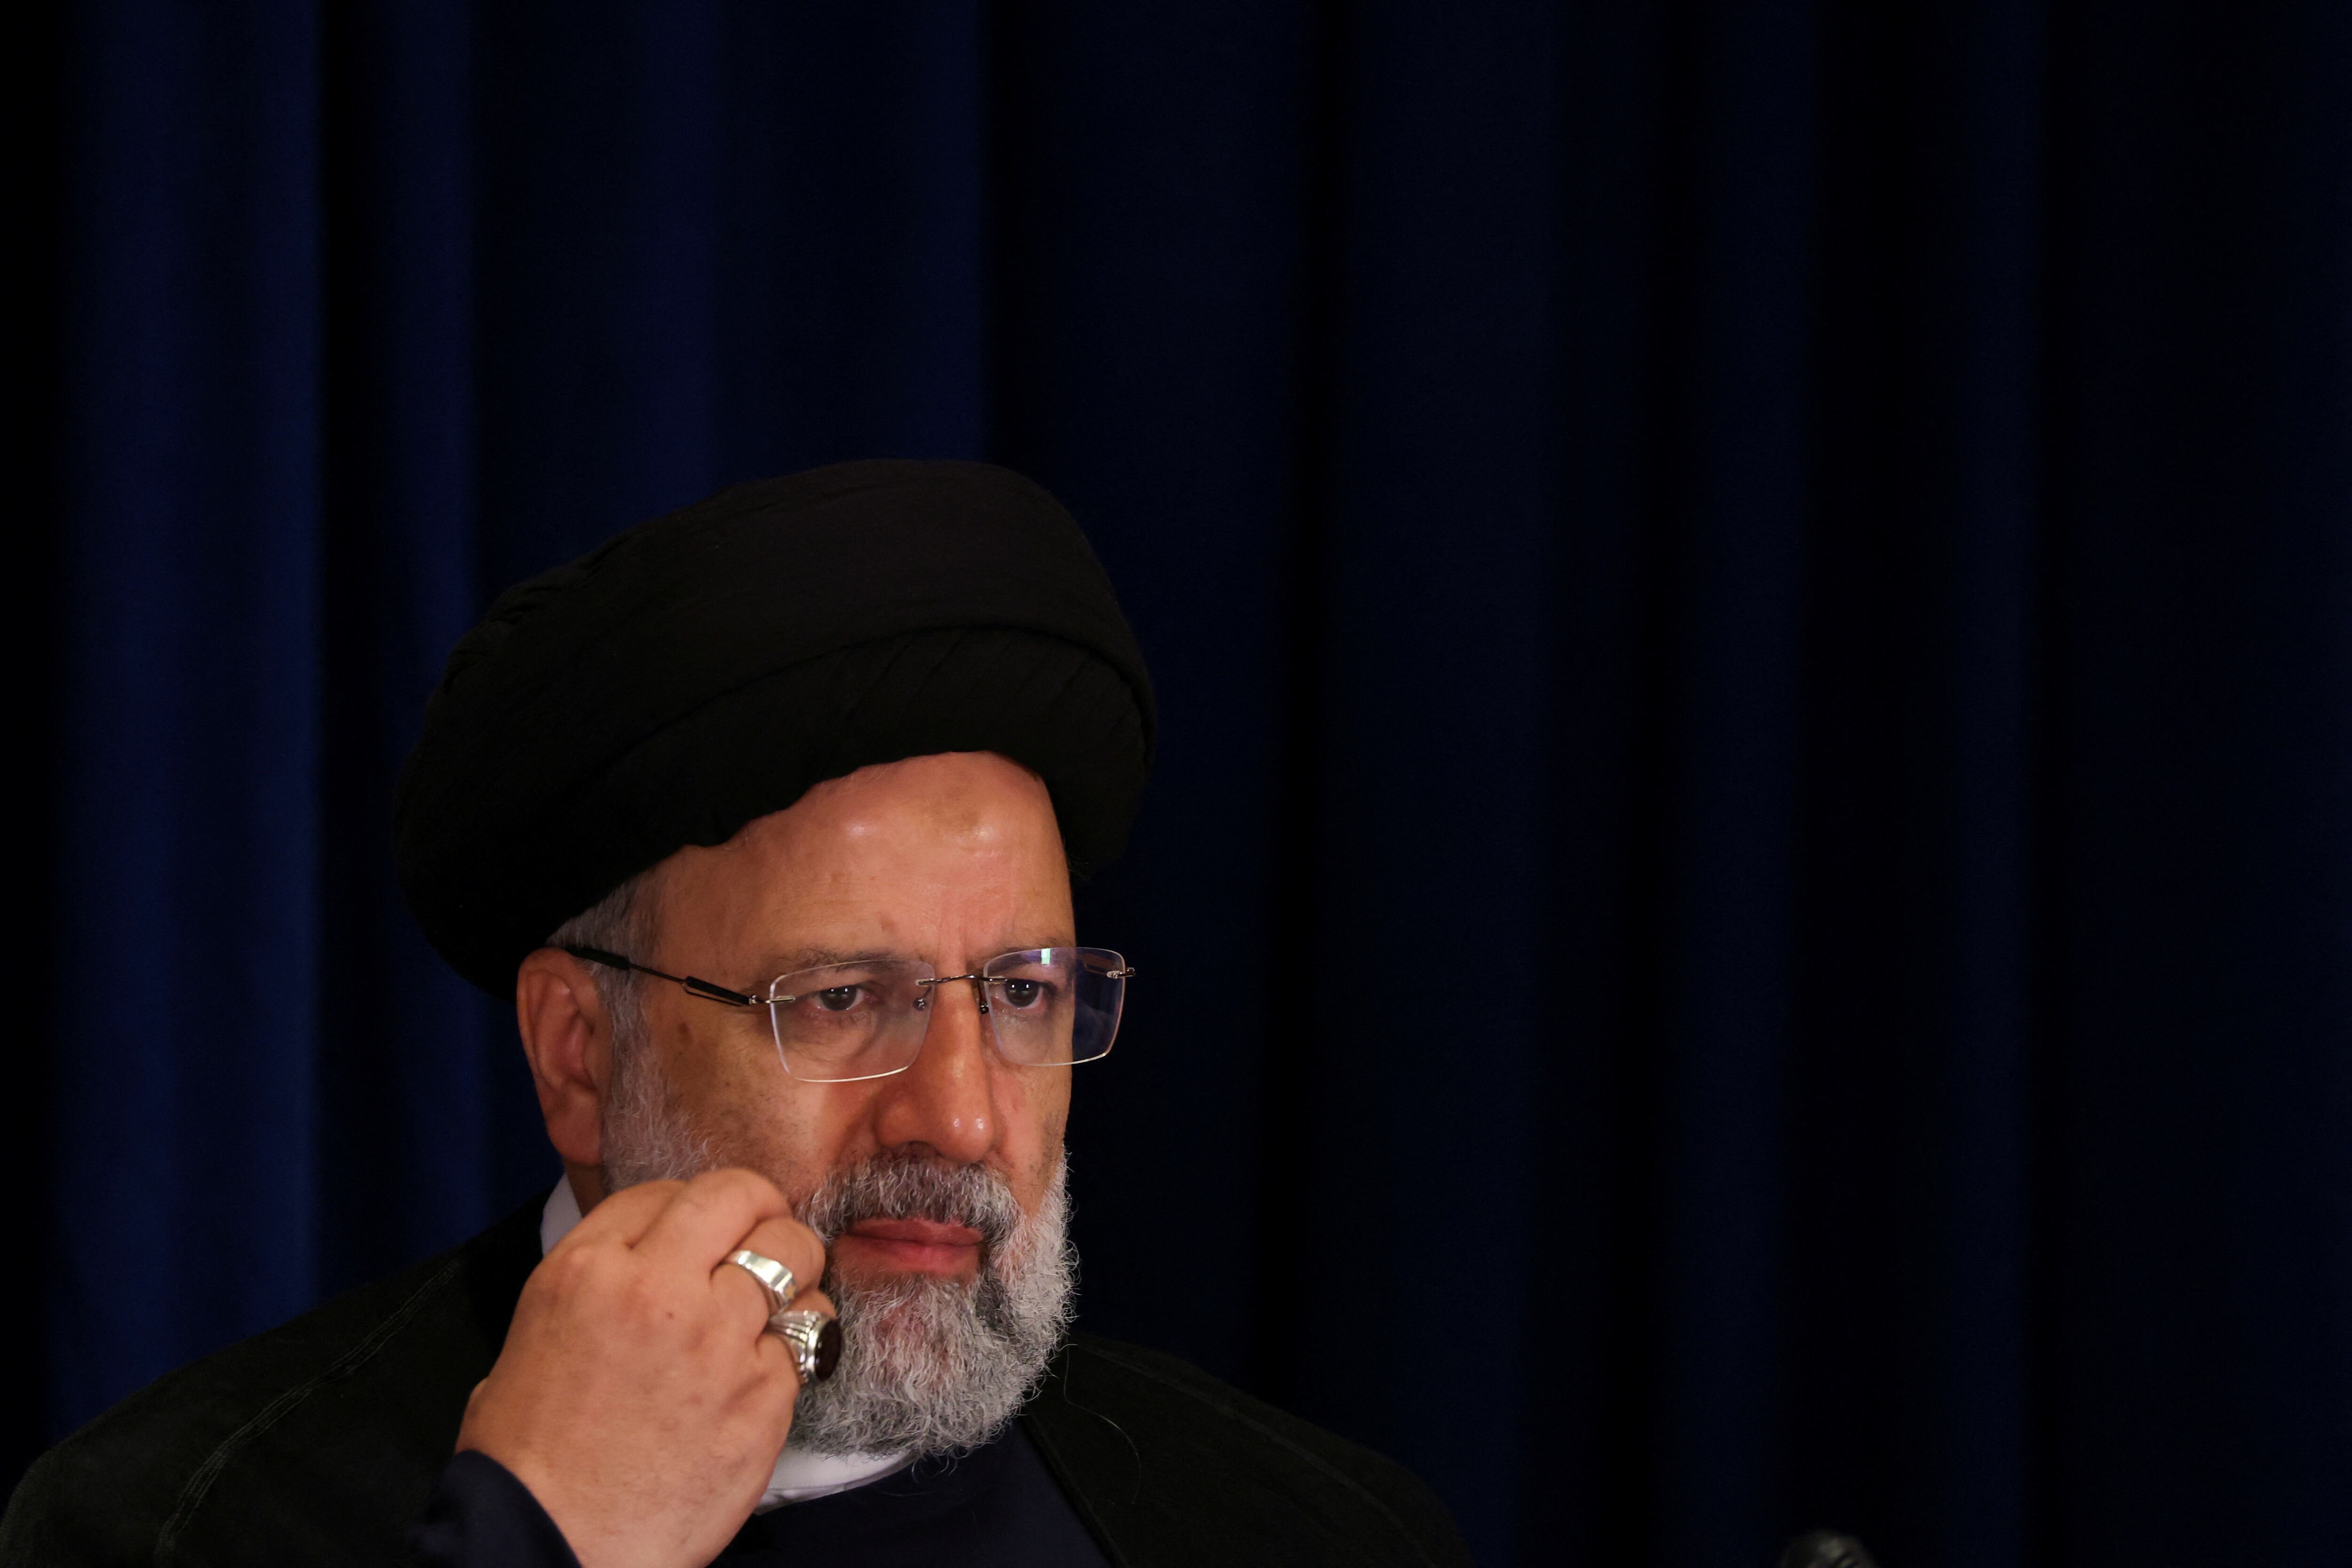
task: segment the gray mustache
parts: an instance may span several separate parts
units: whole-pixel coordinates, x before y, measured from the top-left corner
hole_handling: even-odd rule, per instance
[[[983,1249],[992,1254],[1011,1238],[1023,1215],[1018,1202],[1001,1177],[978,1166],[948,1164],[918,1156],[879,1155],[834,1173],[808,1200],[800,1217],[828,1247],[845,1230],[869,1218],[915,1219],[969,1227],[982,1235]]]

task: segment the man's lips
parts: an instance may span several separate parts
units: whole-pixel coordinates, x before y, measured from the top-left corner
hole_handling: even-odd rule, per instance
[[[945,1274],[963,1272],[977,1266],[978,1249],[984,1237],[971,1227],[914,1218],[878,1218],[860,1221],[835,1240],[836,1255],[845,1249],[866,1254],[875,1261],[898,1269]]]
[[[847,1234],[868,1239],[940,1247],[970,1247],[978,1246],[983,1239],[981,1233],[970,1227],[915,1218],[877,1218],[861,1221],[852,1226]]]

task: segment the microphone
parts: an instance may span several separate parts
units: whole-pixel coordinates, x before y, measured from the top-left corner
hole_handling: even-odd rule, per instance
[[[1799,1536],[1788,1545],[1778,1560],[1778,1568],[1876,1568],[1874,1561],[1856,1538],[1831,1531],[1812,1531]]]

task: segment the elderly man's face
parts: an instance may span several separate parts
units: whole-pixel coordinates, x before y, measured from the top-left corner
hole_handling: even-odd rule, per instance
[[[819,785],[791,808],[751,822],[721,847],[686,847],[665,863],[656,880],[658,947],[644,963],[759,992],[776,975],[842,954],[924,959],[941,975],[970,973],[1003,952],[1075,942],[1068,875],[1049,795],[1036,776],[992,753],[959,753],[879,765]],[[999,1173],[1028,1213],[1035,1214],[1058,1163],[1068,1105],[1069,1068],[1011,1065],[992,1047],[971,985],[939,986],[920,1056],[901,1074],[866,1081],[811,1084],[785,1073],[764,1013],[738,1011],[656,983],[646,991],[647,1032],[677,1111],[730,1162],[763,1171],[798,1203],[833,1173],[879,1153],[919,1155]],[[915,1218],[861,1221],[835,1242],[832,1268],[847,1281],[916,1271],[970,1279],[980,1265],[974,1233]]]

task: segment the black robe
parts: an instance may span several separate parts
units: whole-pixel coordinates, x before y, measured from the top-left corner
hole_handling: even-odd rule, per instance
[[[447,1465],[467,1397],[496,1360],[523,1282],[541,1258],[536,1203],[450,1252],[168,1375],[119,1405],[46,1455],[22,1480],[0,1525],[0,1565],[74,1568],[155,1564],[397,1564]],[[1229,1388],[1171,1357],[1081,1335],[1057,1355],[1042,1391],[1020,1414],[1020,1433],[1109,1562],[1123,1568],[1236,1563],[1465,1566],[1469,1559],[1441,1503],[1405,1469]]]

